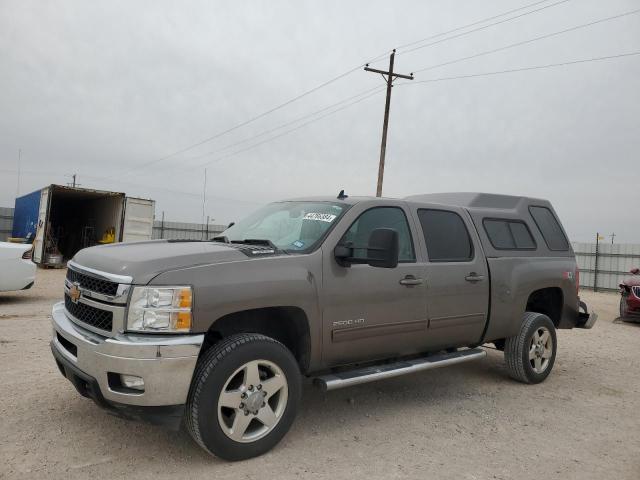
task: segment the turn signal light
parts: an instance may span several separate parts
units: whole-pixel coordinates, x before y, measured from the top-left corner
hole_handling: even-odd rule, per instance
[[[178,307],[183,308],[192,308],[192,290],[189,288],[185,288],[178,291]]]
[[[191,327],[191,312],[177,312],[177,317],[175,320],[175,330],[189,330]]]

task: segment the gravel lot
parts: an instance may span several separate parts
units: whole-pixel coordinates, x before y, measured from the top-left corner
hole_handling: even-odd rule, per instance
[[[322,394],[306,384],[301,410],[294,427],[275,450],[259,458],[239,463],[225,463],[202,452],[186,433],[172,433],[150,425],[128,422],[111,416],[75,392],[71,384],[60,376],[49,351],[51,305],[60,299],[64,270],[40,270],[33,290],[0,294],[0,478],[98,478],[185,479],[356,478],[549,479],[640,479],[640,325],[616,322],[618,298],[615,294],[583,292],[583,297],[601,316],[593,330],[559,331],[559,351],[553,373],[543,384],[528,387],[507,379],[501,353],[490,349],[486,360]]]

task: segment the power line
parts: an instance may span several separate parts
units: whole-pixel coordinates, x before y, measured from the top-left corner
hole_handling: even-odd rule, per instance
[[[522,71],[543,69],[610,59],[632,56],[640,54],[640,52],[627,53],[558,63],[502,70],[493,72],[486,72],[475,74],[462,75],[415,81],[414,84],[430,83],[468,78],[497,75]],[[377,90],[358,100],[317,118],[309,121],[292,129],[287,130],[276,136],[268,138],[263,141],[259,142],[248,147],[194,166],[191,170],[198,169],[216,162],[232,157],[298,130],[308,125],[352,106],[382,91],[384,87],[376,87]],[[242,141],[243,144],[256,138],[249,138]],[[400,85],[408,85],[409,82],[397,84]],[[262,136],[265,132],[263,132],[257,136]],[[351,98],[355,98],[360,95],[356,95]]]
[[[195,148],[225,135],[238,129],[254,122],[303,98],[328,85],[360,69],[364,64],[346,71],[337,76],[314,87],[293,98],[251,118],[223,131],[213,135],[193,144],[169,154],[134,167],[124,172],[124,174],[155,164],[191,150]],[[123,173],[119,173],[108,178],[124,175]]]
[[[414,84],[435,82],[460,79],[503,74],[521,71],[533,70],[557,67],[590,62],[639,55],[640,51],[634,52],[592,58],[542,65],[503,70],[494,72],[485,72],[476,74],[472,74],[415,81]],[[210,164],[236,155],[244,152],[298,130],[308,125],[352,106],[381,92],[384,88],[378,88],[378,90],[358,100],[317,118],[309,121],[292,129],[286,131],[276,136],[272,137],[243,149],[237,151],[211,160],[205,163],[195,166],[194,169],[201,168]],[[411,82],[406,82],[397,85],[407,85]]]
[[[514,16],[503,20],[479,27],[469,31],[465,32],[433,42],[424,45],[420,45],[410,49],[398,53],[398,55],[403,55],[411,52],[458,38],[501,24],[550,8],[566,3],[571,0],[562,0],[555,3],[541,7],[537,9]],[[422,40],[425,41],[432,38],[436,38],[436,36]],[[543,2],[536,2],[535,5]],[[515,10],[520,10],[525,7],[520,8]],[[505,15],[500,15],[496,17],[504,16]],[[415,43],[421,43],[420,41]]]
[[[598,24],[638,13],[640,9],[631,11],[579,25],[565,29],[511,44],[501,47],[481,52],[468,56],[442,63],[414,70],[414,73],[421,72],[453,64],[472,59],[487,55],[519,46],[531,43],[566,33]]]
[[[640,55],[640,51],[632,52],[556,63],[509,69],[496,71],[436,78],[416,81],[411,84],[419,84],[489,76],[526,71],[559,67],[585,63]],[[197,167],[198,168],[239,154],[298,130],[306,126],[352,106],[383,91],[383,87],[376,87],[375,91],[364,97],[296,127],[268,139],[227,155],[212,160]],[[201,198],[201,194],[171,189],[165,187],[136,183],[118,179],[119,183],[145,187],[151,190],[160,190],[175,194]],[[207,198],[257,205],[260,203],[225,197],[219,197],[207,195]],[[33,175],[55,175],[60,172],[47,171],[23,171],[22,174]],[[111,178],[88,175],[83,175],[90,179],[112,182]],[[17,173],[17,170],[5,169],[0,169],[0,172],[11,173]],[[407,82],[398,85],[408,85],[411,83]]]
[[[206,162],[198,165],[181,173],[189,173],[213,163],[239,154],[298,130],[310,124],[335,114],[341,111],[365,100],[382,91],[383,87],[378,86],[373,89],[368,89],[369,95],[361,96],[366,92],[350,97],[350,99],[360,97],[360,98],[307,122],[265,140],[249,146],[245,148]],[[84,175],[85,178],[102,181],[122,183],[137,186],[141,186],[156,190],[162,190],[170,193],[179,194],[202,198],[202,195],[189,192],[180,191],[157,186],[151,186],[144,184],[106,177],[91,175]],[[244,203],[257,204],[254,202],[245,202],[235,199],[220,197],[212,197],[208,194],[206,198],[216,198]],[[37,171],[28,172],[22,172],[37,175],[46,173]],[[9,173],[15,173],[15,170],[5,169],[0,170]],[[49,175],[57,174],[57,172],[48,172]],[[346,99],[336,104],[337,105],[343,103]],[[321,109],[326,110],[327,108]]]
[[[555,3],[494,23],[451,37],[447,38],[403,52],[396,54],[399,55],[447,41],[456,38],[476,32],[480,30],[516,19],[549,8],[568,2],[569,0],[562,0]],[[451,33],[518,11],[547,2],[548,0],[542,0],[490,17],[438,34],[417,41],[402,45],[397,48],[402,48]],[[302,119],[310,117],[333,106],[329,106],[269,130],[260,133],[256,135],[214,151],[205,153],[188,159],[186,161],[205,157],[212,154],[219,153],[235,146],[245,143],[254,139],[295,123]],[[360,93],[336,103],[335,105],[342,103],[373,90],[372,89]],[[386,57],[385,53],[368,62],[373,64],[377,58]],[[455,63],[462,60],[454,60]]]
[[[404,85],[430,83],[445,81],[498,75],[503,74],[527,71],[565,66],[591,62],[600,61],[619,58],[640,55],[640,51],[634,51],[636,52],[625,53],[613,55],[570,61],[541,65],[509,69],[497,71],[479,73],[436,78],[417,81],[412,83],[406,82],[398,85]]]
[[[158,163],[191,150],[234,131],[258,120],[295,102],[341,79],[365,66],[365,62],[336,76],[306,91],[301,94],[234,126],[181,149],[159,158],[149,161],[125,171],[124,174]],[[427,38],[398,47],[401,48],[434,38],[445,35],[498,18],[523,9],[529,8],[548,1],[549,0],[542,0],[483,19]],[[571,0],[563,0],[556,3],[528,13],[512,18],[513,19]],[[387,56],[388,51],[371,59],[368,63],[373,63]],[[119,173],[116,175],[112,175],[107,178],[120,177],[124,173]],[[449,40],[448,38],[441,41]]]
[[[518,11],[535,6],[542,3],[545,3],[550,0],[541,0],[536,2],[529,4],[523,6],[494,16],[485,18],[457,28],[441,33],[426,37],[422,39],[397,46],[395,50],[399,50],[405,48],[445,35],[486,22],[509,14]]]
[[[181,173],[189,173],[213,163],[239,154],[298,130],[310,124],[335,114],[367,99],[382,91],[384,87],[377,87],[366,96],[356,95],[351,98],[362,97],[314,119],[260,142],[256,143],[245,148],[206,162],[198,165]],[[100,181],[115,182],[144,187],[154,190],[162,190],[170,193],[179,194],[202,198],[202,195],[194,193],[170,189],[164,187],[154,186],[117,179],[92,175],[82,175],[87,178]],[[216,198],[244,203],[257,204],[257,203],[222,197],[213,197],[207,194],[207,198]],[[0,170],[10,173],[15,173],[15,170],[1,169]],[[39,174],[44,172],[29,172],[27,173]],[[50,172],[51,175],[56,172]]]
[[[285,131],[278,135],[269,138],[245,148],[206,162],[195,166],[194,169],[202,168],[211,164],[234,156],[256,147],[274,140],[303,128],[308,125],[316,122],[361,102],[381,92],[384,88],[378,88],[377,90],[361,98],[343,106],[300,125],[294,128]]]
[[[226,151],[232,148],[249,142],[258,138],[272,133],[311,117],[352,100],[371,92],[378,90],[382,91],[383,87],[377,86],[344,99],[315,111],[279,125],[270,129],[266,130],[234,143],[225,146],[219,149],[201,154],[196,156],[185,159],[187,162]]]

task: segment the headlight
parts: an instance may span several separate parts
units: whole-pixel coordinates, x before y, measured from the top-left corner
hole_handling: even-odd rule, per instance
[[[189,332],[192,324],[192,303],[193,297],[191,287],[134,287],[129,305],[127,317],[127,330],[132,331],[155,332],[167,332],[171,333],[182,332]]]

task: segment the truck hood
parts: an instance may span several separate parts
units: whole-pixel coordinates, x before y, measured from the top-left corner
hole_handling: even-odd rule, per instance
[[[220,243],[213,242],[156,240],[96,246],[79,251],[73,258],[73,262],[81,266],[113,274],[132,276],[134,284],[147,284],[158,274],[172,270],[191,266],[249,260],[249,256],[236,245],[230,246]]]

